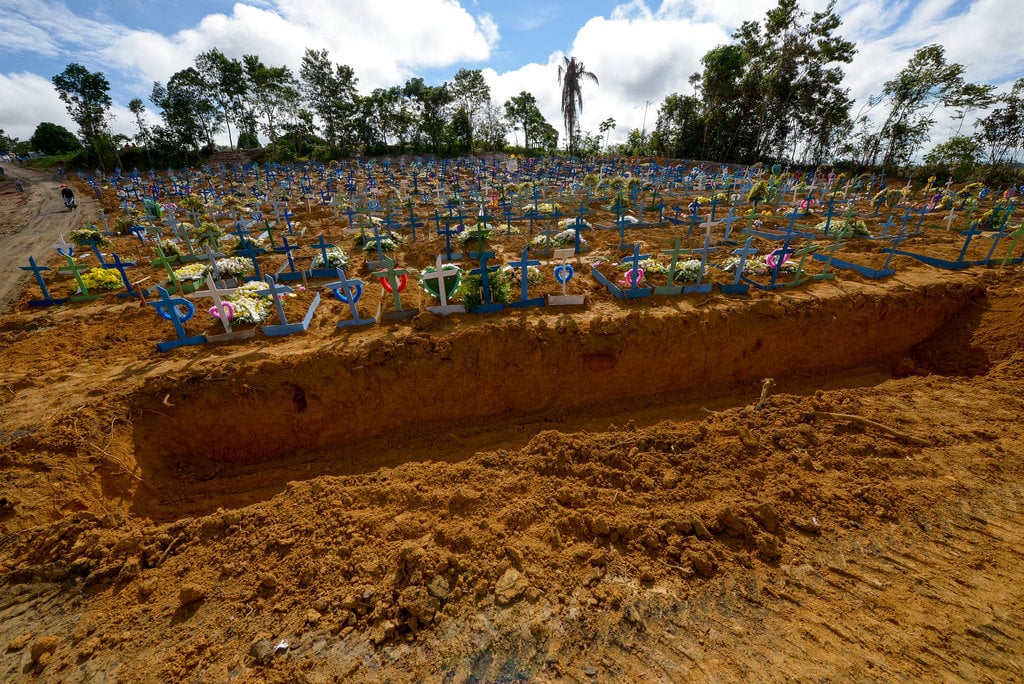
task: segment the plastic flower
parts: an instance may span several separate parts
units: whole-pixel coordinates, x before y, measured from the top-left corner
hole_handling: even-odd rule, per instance
[[[234,323],[262,324],[268,318],[273,307],[272,296],[260,296],[255,293],[267,287],[261,282],[251,282],[243,285],[235,290],[227,299],[234,307]]]
[[[350,261],[350,257],[345,250],[339,247],[328,247],[326,251],[329,268],[347,268]],[[311,269],[319,269],[324,268],[323,259],[323,253],[318,251],[311,261]]]

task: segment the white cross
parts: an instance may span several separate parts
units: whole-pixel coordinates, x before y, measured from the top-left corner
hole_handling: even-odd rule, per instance
[[[946,217],[946,229],[948,233],[951,229],[951,224],[954,218],[955,218],[955,214],[952,208],[951,208],[949,213]]]
[[[221,297],[235,292],[236,288],[218,288],[214,279],[212,273],[208,273],[206,279],[207,289],[193,292],[193,296],[208,297],[213,299],[215,306],[218,311],[220,320],[225,330],[225,332],[229,334],[233,332],[231,326],[228,307]]]
[[[446,276],[454,275],[458,273],[460,269],[453,264],[443,264],[441,254],[436,255],[435,271],[423,274],[423,279],[427,281],[436,279],[437,283],[438,297],[440,301],[440,306],[444,307],[448,305],[448,297],[449,293],[446,292],[444,280]]]
[[[67,243],[64,237],[63,233],[60,233],[59,242],[53,245],[52,246],[63,256],[65,256],[73,253],[73,245]]]

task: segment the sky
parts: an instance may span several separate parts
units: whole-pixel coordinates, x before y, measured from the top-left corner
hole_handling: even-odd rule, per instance
[[[50,121],[78,131],[53,89],[51,78],[73,62],[103,73],[111,84],[113,132],[134,135],[137,130],[126,103],[138,96],[153,110],[148,98],[155,80],[165,83],[174,72],[192,65],[195,55],[215,47],[230,57],[257,53],[268,66],[289,65],[296,74],[305,48],[327,49],[333,61],[353,67],[362,94],[420,77],[433,86],[451,80],[460,68],[481,69],[490,87],[492,100],[500,104],[523,90],[533,93],[543,114],[564,140],[557,69],[564,56],[573,56],[599,78],[599,84],[584,81],[581,129],[593,133],[609,116],[617,122],[608,142],[622,142],[631,129],[653,130],[659,107],[669,93],[691,94],[690,75],[701,70],[700,59],[711,48],[729,42],[731,33],[745,20],[761,21],[778,0],[515,0],[65,0],[0,0],[0,127],[9,135],[29,139],[40,121]],[[945,46],[947,61],[963,64],[969,81],[996,85],[1004,93],[1024,72],[1024,34],[1021,30],[1022,0],[837,0],[835,10],[843,22],[836,34],[857,44],[857,55],[845,69],[856,115],[906,63],[916,49],[935,42]],[[939,109],[931,143],[947,139],[958,125]],[[823,10],[829,0],[800,0],[800,7],[809,12]]]

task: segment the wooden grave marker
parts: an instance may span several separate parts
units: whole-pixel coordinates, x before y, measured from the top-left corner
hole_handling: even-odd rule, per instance
[[[304,317],[300,323],[288,323],[281,298],[282,296],[294,292],[291,287],[275,283],[274,276],[267,274],[264,279],[267,284],[267,288],[256,291],[257,296],[271,296],[281,324],[274,325],[264,325],[261,330],[265,336],[284,336],[307,330],[313,315],[320,302],[320,292],[316,293],[313,300]]]
[[[585,304],[585,294],[567,295],[567,284],[574,276],[574,270],[568,259],[576,255],[574,248],[555,249],[551,257],[559,262],[553,269],[554,278],[562,287],[562,295],[547,295],[546,302],[548,306],[579,306]]]
[[[171,322],[175,329],[177,335],[177,339],[160,342],[156,345],[159,351],[165,352],[178,347],[197,345],[205,343],[206,339],[204,335],[188,336],[184,328],[183,323],[191,319],[194,315],[194,305],[188,300],[182,297],[170,297],[166,289],[159,285],[155,288],[159,296],[158,300],[148,302],[148,305],[153,306],[161,317]]]
[[[463,305],[449,303],[450,295],[458,288],[461,281],[461,270],[457,265],[443,262],[442,255],[438,254],[435,261],[435,270],[431,272],[426,272],[421,275],[421,284],[424,289],[439,300],[440,304],[426,307],[427,311],[439,315],[446,316],[453,313],[465,313]],[[454,281],[450,286],[445,282],[450,278]],[[432,282],[435,289],[430,288]]]

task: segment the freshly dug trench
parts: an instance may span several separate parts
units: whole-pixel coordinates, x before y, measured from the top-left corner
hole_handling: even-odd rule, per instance
[[[870,365],[891,364],[926,339],[985,290],[978,283],[953,283],[895,290],[882,299],[855,292],[820,298],[764,297],[740,306],[726,302],[707,311],[687,313],[646,310],[615,319],[594,318],[584,329],[572,317],[533,320],[505,318],[492,324],[462,328],[440,337],[424,331],[395,341],[383,341],[356,354],[335,348],[314,349],[302,355],[257,362],[245,377],[209,377],[199,373],[172,381],[152,379],[133,397],[135,457],[143,467],[157,467],[169,459],[195,458],[224,463],[254,463],[313,450],[327,450],[382,436],[418,435],[433,431],[442,439],[446,424],[489,417],[533,415],[598,406],[662,393],[723,387],[793,372],[831,373]]]

